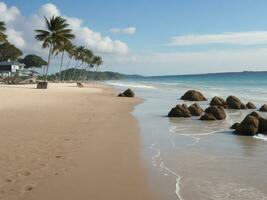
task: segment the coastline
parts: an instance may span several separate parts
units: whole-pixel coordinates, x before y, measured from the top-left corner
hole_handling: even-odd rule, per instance
[[[130,114],[136,104],[142,103],[140,99],[122,98],[116,98],[113,88],[102,85],[91,85],[87,88],[78,88],[73,84],[49,84],[49,90],[35,90],[35,85],[11,86],[0,86],[2,103],[0,108],[3,118],[0,123],[2,131],[0,137],[0,167],[1,184],[0,199],[16,200],[21,199],[29,200],[34,199],[58,199],[86,199],[90,198],[99,199],[155,199],[152,192],[147,179],[147,170],[141,156],[142,146],[138,135],[139,130],[137,120]]]

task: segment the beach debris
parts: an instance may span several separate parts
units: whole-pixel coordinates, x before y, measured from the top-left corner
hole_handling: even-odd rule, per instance
[[[29,191],[33,190],[33,186],[29,185],[27,185],[26,187],[25,185],[25,190]]]
[[[234,123],[231,127],[231,129],[237,129],[237,127],[241,124],[237,122],[238,123]]]
[[[191,117],[191,114],[186,104],[180,105],[181,104],[177,104],[174,108],[173,107],[169,113],[168,112],[168,117],[181,117],[186,118]]]
[[[226,118],[226,114],[223,107],[219,106],[211,106],[209,107],[205,110],[205,112],[206,114],[201,117],[200,120],[214,120],[215,117],[215,120],[222,120]]]
[[[80,82],[77,82],[77,87],[81,88],[85,86]]]
[[[38,82],[37,85],[37,89],[47,89],[48,85],[48,82],[47,82],[41,81],[43,82]]]
[[[181,98],[182,100],[193,101],[205,101],[207,100],[201,92],[194,90],[190,90],[186,92]]]
[[[259,111],[266,112],[267,112],[267,104],[266,104],[262,105],[262,106],[259,110]]]
[[[130,89],[128,87],[128,89],[124,91],[124,92],[119,94],[118,97],[134,97],[135,96],[134,92]]]
[[[247,109],[256,109],[255,103],[254,105],[252,102],[248,102],[246,105]]]
[[[214,96],[210,102],[210,106],[223,106],[221,107],[227,108],[228,107],[226,101],[224,99],[217,96],[215,96],[215,98]]]
[[[236,97],[231,95],[232,96],[228,96],[226,100],[226,102],[228,106],[229,109],[243,109],[241,108],[245,109],[245,105],[243,104],[242,106],[242,103],[240,99]]]
[[[195,103],[191,105],[190,104],[189,108],[188,108],[192,116],[201,116],[202,115],[204,111],[203,110],[197,103]]]
[[[217,119],[212,115],[208,113],[205,113],[205,114],[201,116],[200,120],[207,121],[213,121]]]

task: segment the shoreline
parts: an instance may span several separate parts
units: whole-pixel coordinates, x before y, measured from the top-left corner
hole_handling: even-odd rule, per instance
[[[0,86],[2,104],[0,108],[3,116],[8,116],[0,122],[3,132],[0,136],[0,149],[1,185],[0,199],[16,200],[47,199],[53,200],[84,199],[92,198],[97,199],[155,199],[149,185],[147,170],[142,158],[142,145],[140,141],[138,122],[131,113],[136,105],[142,102],[138,98],[117,98],[114,89],[105,85],[89,85],[89,88],[78,88],[71,84],[50,84],[48,90],[36,90],[32,88],[36,85],[10,86]]]

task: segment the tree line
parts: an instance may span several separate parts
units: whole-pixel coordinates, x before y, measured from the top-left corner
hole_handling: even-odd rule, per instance
[[[97,72],[99,67],[103,62],[101,57],[94,54],[92,50],[87,48],[84,46],[78,46],[73,43],[75,36],[66,19],[60,16],[53,16],[49,18],[44,17],[45,23],[45,29],[41,29],[35,30],[36,34],[35,39],[42,42],[42,48],[48,49],[48,56],[47,61],[44,60],[39,56],[31,54],[24,57],[25,58],[20,58],[23,54],[21,50],[16,47],[8,42],[7,37],[5,33],[6,29],[5,23],[0,21],[0,61],[15,60],[25,64],[25,68],[29,68],[36,67],[40,68],[43,67],[43,77],[45,83],[48,79],[48,73],[51,62],[51,57],[61,55],[60,62],[59,71],[57,74],[57,78],[60,82],[66,78],[66,74],[62,73],[62,71],[73,72],[70,76],[68,72],[68,80],[80,80],[84,77],[84,73],[86,73],[90,68]],[[67,54],[68,58],[66,64],[64,60]],[[74,66],[70,64],[74,62]]]

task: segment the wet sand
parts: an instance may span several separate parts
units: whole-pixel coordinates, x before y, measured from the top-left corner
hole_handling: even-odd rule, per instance
[[[123,199],[131,200],[144,199],[156,199],[153,195],[147,179],[147,170],[142,159],[142,146],[139,138],[137,122],[130,113],[135,105],[142,101],[138,99],[117,98],[110,87],[96,85],[83,88],[78,88],[71,84],[49,84],[49,90],[35,90],[36,85],[10,86],[0,86],[0,97],[1,101],[0,108],[1,117],[0,124],[0,200],[77,200],[92,199],[97,200],[112,199],[116,200]]]

